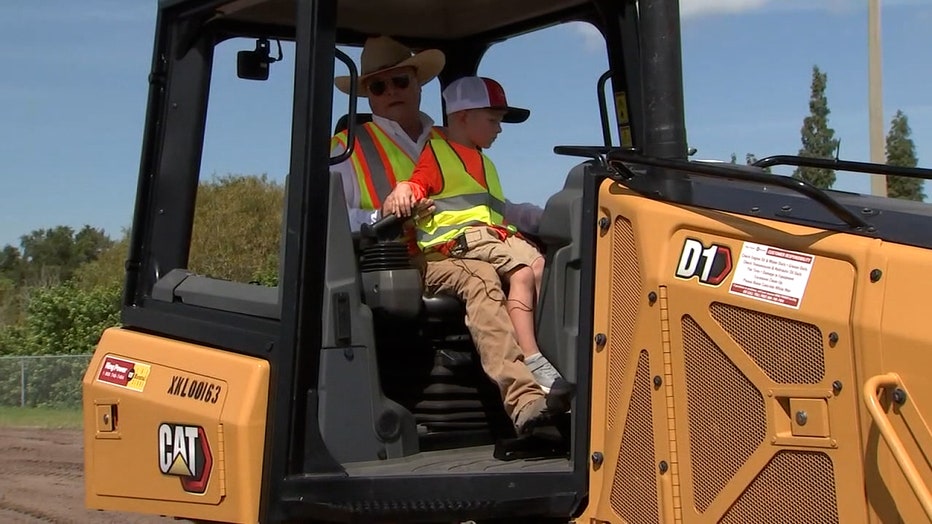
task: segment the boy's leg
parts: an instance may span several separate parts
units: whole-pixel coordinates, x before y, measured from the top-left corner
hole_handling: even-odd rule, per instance
[[[534,260],[531,266],[534,275],[536,296],[535,303],[540,296],[541,292],[543,271],[545,263],[542,256]]]
[[[541,254],[534,245],[519,237],[515,236],[510,236],[504,242],[505,244],[513,254],[513,258],[526,264],[530,267],[533,272],[536,293],[535,298],[535,305],[537,299],[540,295],[544,265],[545,261]]]
[[[434,293],[453,293],[465,302],[468,318],[467,324],[477,348],[484,371],[499,386],[506,412],[513,422],[518,435],[526,433],[536,426],[547,423],[570,408],[570,402],[576,389],[565,382],[546,395],[528,368],[522,362],[522,355],[514,336],[513,326],[504,314],[504,297],[499,276],[491,265],[485,262],[465,259],[444,259],[427,262],[425,270],[425,283],[428,290]]]
[[[535,279],[531,266],[540,255],[528,244],[512,244],[507,242],[510,238],[504,241],[495,233],[491,232],[485,227],[474,227],[465,232],[467,251],[459,256],[463,258],[484,261],[493,266],[503,282],[508,282],[507,308],[508,314],[513,323],[517,340],[525,357],[540,353],[534,331],[534,309],[536,304]]]
[[[540,352],[534,328],[534,310],[537,298],[536,290],[539,286],[539,276],[543,268],[543,257],[531,244],[519,238],[510,237],[503,241],[496,235],[483,228],[473,228],[466,233],[468,251],[461,257],[485,261],[492,265],[504,281],[509,281],[509,289],[507,310],[514,326],[515,335],[524,355],[524,362],[544,391],[548,392],[554,381],[562,376],[556,369]],[[535,266],[539,271],[535,275]]]
[[[507,304],[507,310],[515,329],[517,341],[523,353],[526,358],[540,353],[537,343],[534,328],[533,304],[535,303],[535,288],[533,270],[528,266],[522,265],[502,275],[503,281],[507,281],[509,285]]]
[[[524,362],[544,391],[549,392],[555,380],[563,377],[540,351],[536,339],[533,310],[529,305],[535,303],[535,280],[531,267],[523,265],[503,276],[509,283],[508,303],[507,308],[514,327],[517,340],[524,355]]]
[[[468,326],[480,357],[483,370],[499,386],[507,414],[517,423],[518,413],[529,413],[525,410],[532,402],[541,403],[545,394],[523,362],[523,356],[515,338],[514,329],[505,309],[505,296],[501,286],[500,278],[490,264],[476,260],[450,258],[430,261],[425,266],[425,286],[429,292],[453,294],[464,301],[468,318]]]

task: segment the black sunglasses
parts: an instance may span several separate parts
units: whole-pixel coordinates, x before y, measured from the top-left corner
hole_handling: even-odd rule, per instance
[[[388,86],[385,80],[380,79],[369,82],[367,89],[370,94],[376,96],[382,96],[386,91]],[[395,89],[402,90],[406,89],[410,86],[411,80],[410,75],[405,74],[403,75],[393,76],[389,79]]]

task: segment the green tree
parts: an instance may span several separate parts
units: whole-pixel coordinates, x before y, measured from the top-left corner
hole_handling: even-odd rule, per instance
[[[4,326],[14,324],[20,320],[22,311],[19,286],[13,281],[5,277],[0,277],[0,330]]]
[[[120,287],[98,287],[90,289],[77,289],[71,282],[50,287],[35,287],[28,290],[26,314],[20,323],[0,327],[0,356],[86,355],[92,353],[104,329],[118,325]],[[81,378],[87,366],[87,358],[76,357],[64,359],[51,359],[31,358],[16,362],[25,364],[27,389],[26,406],[73,406],[80,402]],[[19,373],[12,373],[0,371],[0,404],[18,403],[21,394]]]
[[[76,234],[73,229],[67,226],[59,226],[52,228],[35,230],[21,237],[21,244],[27,283],[35,285],[51,285],[69,280],[77,268],[83,264],[96,259],[101,252],[112,245],[112,241],[100,230],[87,225]]]
[[[6,245],[0,252],[0,276],[18,283],[22,281],[24,270],[24,262],[20,250],[14,246]]]
[[[125,268],[124,264],[129,252],[129,244],[130,238],[128,232],[124,232],[123,237],[101,252],[96,259],[81,265],[74,271],[73,282],[78,289],[90,289],[101,286],[106,287],[120,287],[124,284]]]
[[[914,142],[911,138],[911,130],[908,123],[908,118],[902,111],[898,110],[891,123],[890,129],[886,139],[886,163],[893,166],[906,167],[916,167],[918,163]],[[887,176],[887,191],[889,197],[910,200],[923,201],[925,197],[923,189],[924,179],[893,176]]]
[[[264,176],[229,175],[201,183],[198,190],[189,261],[189,269],[200,274],[243,282],[253,281],[274,285],[277,281],[279,248],[284,192],[284,186]]]
[[[130,237],[126,232],[118,242],[113,242],[100,230],[87,226],[76,234],[65,225],[54,228],[34,231],[22,237],[22,254],[13,247],[0,252],[0,312],[15,321],[0,322],[0,355],[82,354],[91,352],[105,329],[119,324],[120,296],[124,278],[123,263],[128,253]],[[199,186],[188,268],[201,274],[245,282],[254,281],[268,285],[277,284],[279,247],[284,191],[281,185],[264,177],[230,175],[204,182]],[[9,314],[2,307],[15,297],[18,315]],[[26,283],[14,281],[17,268],[26,268]]]
[[[799,151],[799,156],[817,158],[832,158],[834,153],[837,149],[839,141],[834,138],[835,131],[827,125],[830,112],[825,92],[827,84],[827,74],[820,71],[819,66],[813,66],[810,100],[809,105],[810,113],[804,120],[801,130],[801,139],[803,147]],[[836,178],[834,170],[800,167],[793,172],[793,178],[801,179],[823,189],[832,187]]]
[[[25,263],[18,248],[7,244],[0,252],[0,327],[16,323],[22,318],[22,303],[21,299],[23,282],[25,277]]]
[[[730,159],[730,163],[733,164],[737,164],[737,157],[736,153],[733,152],[731,155]]]
[[[102,229],[96,229],[86,224],[74,237],[74,252],[79,265],[95,260],[99,257],[101,253],[110,248],[114,242],[104,233]]]
[[[191,271],[211,277],[273,285],[277,284],[279,248],[284,192],[282,185],[263,176],[229,175],[202,182],[198,189],[188,266]],[[125,231],[122,238],[97,254],[95,259],[78,267],[74,273],[74,283],[77,288],[88,289],[100,286],[123,286],[125,273],[124,263],[129,251],[130,235]]]

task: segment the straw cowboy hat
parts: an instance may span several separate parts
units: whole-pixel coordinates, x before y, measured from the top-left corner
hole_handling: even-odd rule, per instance
[[[373,75],[388,70],[408,66],[414,67],[419,85],[423,85],[437,76],[445,65],[445,57],[441,50],[433,49],[428,49],[415,54],[402,44],[389,37],[382,36],[368,38],[364,45],[360,60],[361,64],[357,87],[357,93],[359,97],[367,97],[364,80]],[[350,76],[339,76],[334,79],[335,86],[343,92],[348,94],[350,89]]]

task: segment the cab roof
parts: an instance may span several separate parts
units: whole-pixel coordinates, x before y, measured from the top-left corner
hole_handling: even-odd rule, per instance
[[[403,39],[433,41],[459,39],[481,34],[502,32],[505,28],[525,26],[535,20],[546,19],[592,2],[586,0],[337,0],[337,26],[342,34],[376,35],[384,34]],[[215,18],[235,22],[290,27],[294,26],[295,0],[232,0],[218,3]],[[187,4],[192,7],[210,2],[191,0],[159,0],[161,9]]]

